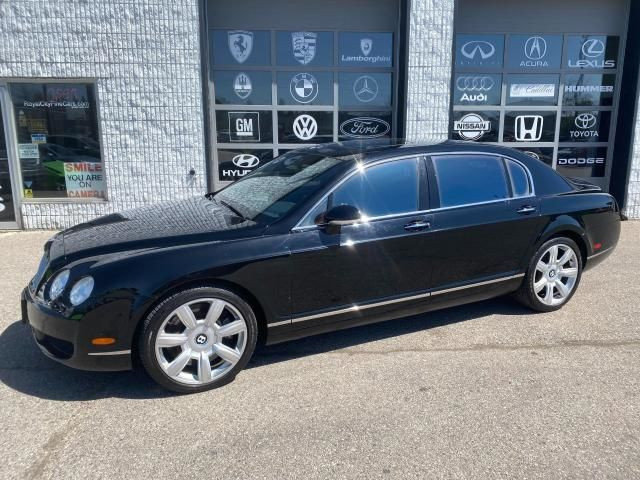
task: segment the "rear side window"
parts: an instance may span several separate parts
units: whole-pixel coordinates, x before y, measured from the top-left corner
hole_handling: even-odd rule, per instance
[[[417,162],[415,158],[398,160],[366,168],[352,176],[334,191],[330,199],[331,207],[343,204],[351,205],[357,207],[364,216],[372,217],[413,212],[418,209],[418,173]]]
[[[505,199],[509,196],[505,171],[501,158],[482,155],[450,155],[432,158],[436,177],[439,189],[440,207],[449,207]]]
[[[512,160],[506,159],[507,167],[511,178],[513,194],[514,197],[525,197],[530,195],[530,188],[528,176],[524,168],[520,165]]]

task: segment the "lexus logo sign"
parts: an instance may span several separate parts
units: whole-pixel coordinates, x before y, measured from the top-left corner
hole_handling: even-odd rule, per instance
[[[232,157],[232,163],[236,166],[240,168],[246,169],[256,167],[260,162],[259,158],[254,155],[248,154],[240,154]]]
[[[586,57],[593,58],[598,57],[604,54],[605,50],[605,46],[603,42],[599,39],[592,38],[585,41],[582,46],[582,52]]]

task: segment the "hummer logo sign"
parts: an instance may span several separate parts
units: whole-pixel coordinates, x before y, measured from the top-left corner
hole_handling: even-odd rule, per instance
[[[292,38],[293,52],[296,60],[303,65],[310,63],[314,59],[316,51],[316,46],[317,34],[312,32],[292,32]]]
[[[236,30],[228,32],[228,43],[230,52],[238,63],[243,63],[247,60],[251,53],[253,45],[253,34],[252,32]]]

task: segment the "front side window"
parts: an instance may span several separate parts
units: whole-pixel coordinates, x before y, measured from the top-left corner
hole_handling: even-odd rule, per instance
[[[19,83],[9,85],[14,108],[18,151],[25,198],[106,198],[106,187],[99,141],[94,85],[77,83]]]
[[[415,158],[406,159],[393,161],[363,169],[352,176],[335,190],[331,196],[329,202],[331,207],[344,204],[354,206],[359,209],[362,215],[370,218],[380,216],[413,212],[418,210],[418,177],[417,162]]]
[[[440,207],[449,207],[505,199],[509,196],[502,158],[480,155],[452,155],[433,158],[433,164],[439,189]]]

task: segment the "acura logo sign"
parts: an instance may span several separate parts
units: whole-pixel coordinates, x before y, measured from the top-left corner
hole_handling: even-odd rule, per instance
[[[254,155],[248,154],[240,154],[233,157],[232,162],[237,167],[246,169],[256,167],[260,162],[259,158]]]
[[[596,116],[590,113],[582,113],[577,115],[574,121],[577,128],[584,129],[588,129],[592,128],[596,125],[597,121]]]
[[[461,47],[461,51],[462,55],[471,60],[476,59],[476,57],[480,57],[482,60],[486,60],[494,55],[496,50],[494,46],[490,43],[486,41],[477,40],[473,40],[466,43]]]
[[[547,50],[547,44],[544,38],[537,36],[533,36],[528,39],[525,44],[524,48],[526,57],[531,60],[539,60],[546,56]]]
[[[582,52],[586,57],[593,58],[598,57],[604,54],[605,50],[605,45],[601,40],[592,38],[585,41],[582,46]]]

